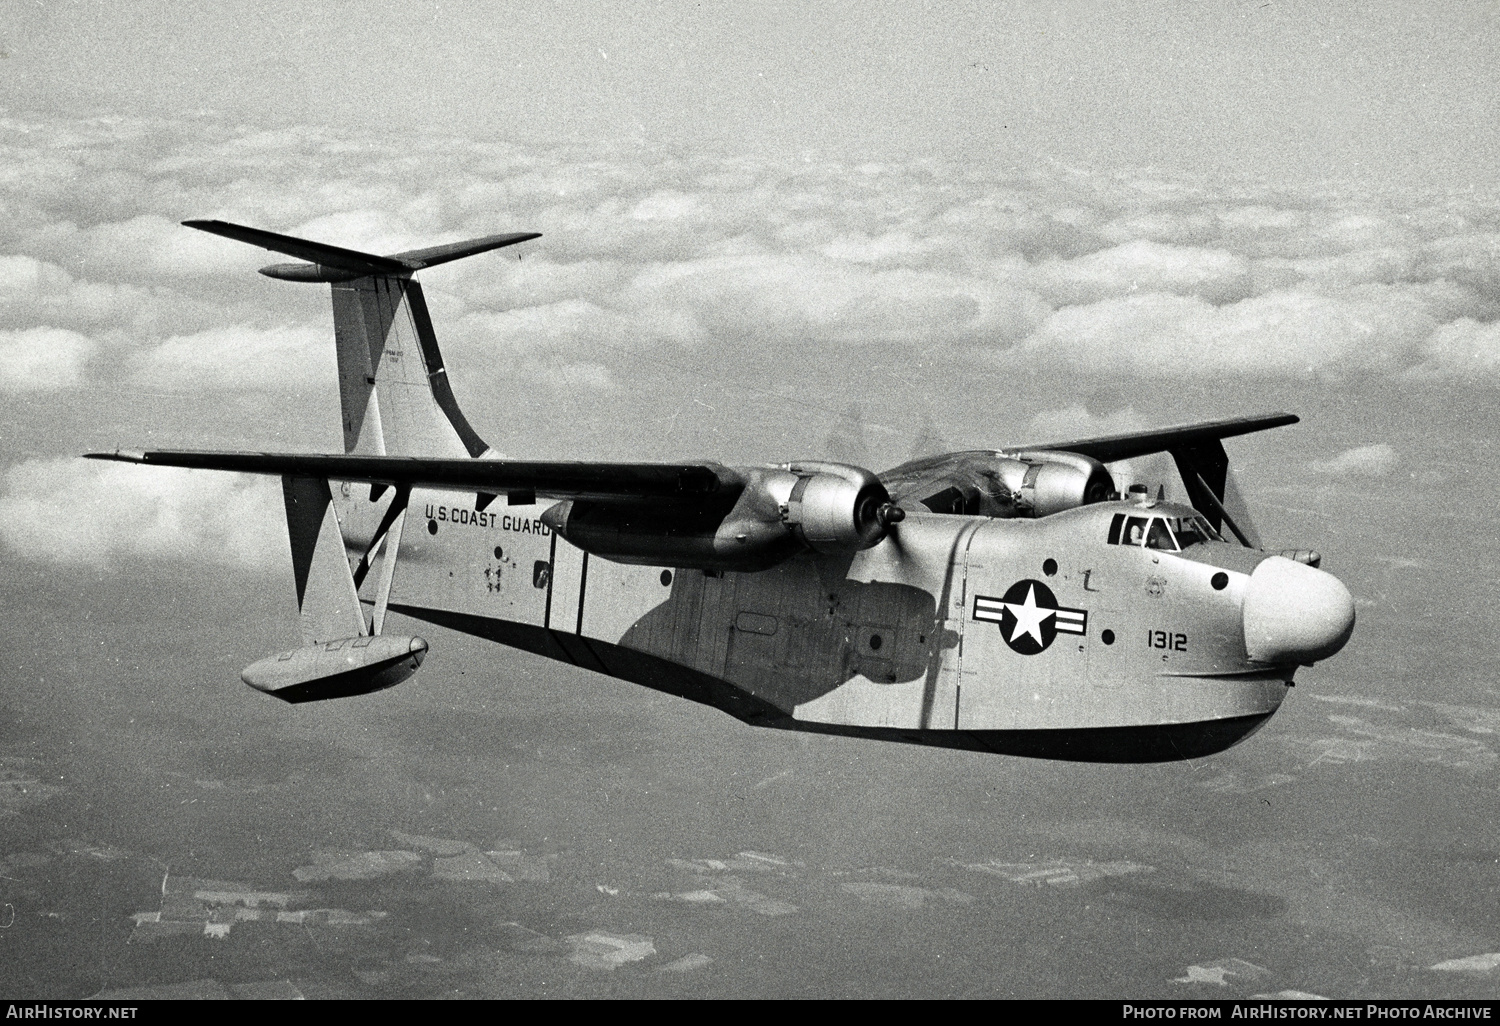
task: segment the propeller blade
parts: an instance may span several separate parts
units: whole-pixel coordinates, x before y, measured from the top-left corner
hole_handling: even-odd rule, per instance
[[[824,451],[826,460],[858,466],[865,466],[869,463],[870,447],[867,427],[864,422],[862,409],[858,402],[850,405],[830,430],[824,441]]]
[[[924,411],[916,437],[913,441],[908,456],[909,461],[946,452],[954,448],[936,432],[930,413]]]

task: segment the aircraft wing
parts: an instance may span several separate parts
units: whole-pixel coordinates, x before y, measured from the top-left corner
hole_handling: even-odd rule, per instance
[[[675,464],[551,462],[321,454],[288,454],[209,451],[120,451],[85,454],[87,458],[149,465],[359,482],[400,487],[418,487],[489,494],[535,495],[552,498],[700,498],[723,493],[737,494],[744,482],[733,470],[715,463]]]
[[[879,475],[896,501],[914,500],[930,506],[930,499],[945,505],[951,492],[952,501],[980,505],[968,512],[979,512],[983,495],[995,487],[990,482],[996,460],[1017,457],[1045,460],[1047,453],[1067,452],[1110,463],[1163,452],[1169,453],[1177,466],[1192,505],[1204,513],[1216,529],[1226,521],[1245,544],[1253,544],[1256,534],[1233,482],[1222,439],[1296,423],[1300,418],[1288,413],[1273,413],[1033,446],[1006,447],[1003,451],[970,451],[918,458]]]
[[[1229,419],[1143,432],[1129,433],[1048,445],[1047,449],[1074,452],[1107,463],[1162,452],[1169,452],[1177,467],[1192,505],[1205,515],[1216,530],[1224,523],[1246,546],[1259,547],[1260,539],[1234,481],[1222,439],[1296,423],[1300,418],[1288,413],[1275,413],[1253,417]]]
[[[1035,450],[1039,449],[1072,452],[1108,463],[1165,451],[1194,449],[1210,442],[1296,423],[1300,418],[1290,413],[1273,413],[1254,417],[1236,418],[1147,431],[1126,433],[1068,442],[1011,448],[1005,451]]]

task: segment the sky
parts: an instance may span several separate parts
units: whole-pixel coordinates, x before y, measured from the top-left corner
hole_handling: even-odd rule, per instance
[[[88,827],[130,856],[147,895],[161,882],[152,858],[276,884],[306,852],[274,871],[242,854],[265,826],[285,855],[318,830],[376,848],[387,829],[510,837],[536,853],[568,834],[583,897],[603,901],[590,872],[646,850],[687,858],[776,844],[818,888],[921,904],[965,885],[949,860],[1144,866],[1209,874],[1181,893],[1223,897],[1232,883],[1282,901],[1295,941],[1331,930],[1380,980],[1370,993],[1422,993],[1429,963],[1498,950],[1487,875],[1500,840],[1472,807],[1492,797],[1497,769],[1490,568],[1500,560],[1492,454],[1500,444],[1500,207],[1493,5],[1318,4],[791,5],[91,4],[10,2],[0,26],[0,562],[7,576],[0,627],[17,663],[0,692],[0,756],[15,773],[75,772],[95,782],[0,824],[43,853]],[[236,674],[295,635],[281,500],[274,480],[85,462],[78,454],[116,446],[335,451],[341,439],[327,289],[256,276],[279,257],[178,225],[214,217],[379,253],[501,232],[540,231],[543,238],[422,274],[455,393],[475,427],[500,451],[523,458],[760,462],[831,457],[879,469],[948,448],[988,448],[1287,409],[1302,423],[1228,444],[1256,520],[1271,547],[1316,548],[1356,596],[1360,623],[1347,651],[1310,672],[1269,727],[1217,763],[1135,774],[777,737],[640,690],[445,634],[412,684],[330,708],[270,709]],[[1209,910],[1172,972],[1248,952],[1224,939],[1242,920]],[[1041,961],[1000,973],[1010,994],[1076,992]],[[1083,907],[1026,907],[1023,925],[1092,937]],[[172,786],[240,802],[189,826]],[[888,882],[936,857],[944,866],[922,900]],[[1251,840],[1264,792],[1292,809],[1274,835]],[[830,865],[877,865],[886,883],[848,892]],[[1327,821],[1363,846],[1348,868],[1338,842],[1307,839]],[[286,768],[307,758],[339,782],[328,794]],[[1343,903],[1279,866],[1320,866]],[[960,972],[937,993],[991,993]],[[809,977],[795,993],[840,994],[841,982]],[[1179,900],[1126,887],[1125,907]],[[1101,994],[1134,977],[1109,960]],[[597,798],[596,752],[617,799]],[[870,950],[907,934],[869,927]],[[1152,993],[1178,986],[1153,962]],[[433,740],[474,735],[458,755]],[[754,979],[728,994],[776,993]],[[1110,920],[1126,945],[1139,923]],[[811,962],[780,948],[793,975]],[[108,794],[130,779],[129,809]]]
[[[459,133],[471,138],[724,144],[740,152],[787,155],[809,150],[877,157],[928,155],[1013,158],[1039,154],[1092,167],[1128,166],[1303,181],[1331,178],[1483,188],[1496,182],[1499,15],[1489,3],[1456,1],[1413,9],[1402,3],[1163,2],[931,3],[653,2],[605,7],[575,0],[553,3],[292,3],[53,2],[9,0],[0,83],[16,105],[161,114],[206,110],[265,124],[364,124]]]

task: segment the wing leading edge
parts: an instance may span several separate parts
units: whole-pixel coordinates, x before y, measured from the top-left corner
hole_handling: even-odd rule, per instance
[[[996,485],[996,464],[1022,458],[1033,461],[1065,453],[1083,456],[1101,463],[1111,463],[1164,452],[1170,454],[1176,464],[1192,504],[1207,516],[1216,529],[1225,522],[1246,545],[1258,544],[1249,516],[1233,485],[1223,439],[1297,423],[1300,418],[1290,413],[1273,413],[1033,446],[951,453],[913,460],[879,475],[897,501],[913,500],[941,512],[960,511],[958,506],[948,509],[949,502],[960,503],[965,512],[984,512],[985,496],[1011,497],[1005,487]]]
[[[322,454],[286,454],[210,451],[118,451],[86,454],[86,458],[148,465],[359,482],[398,487],[418,487],[516,496],[533,495],[552,498],[641,499],[698,498],[736,492],[744,485],[738,473],[715,463],[679,464],[545,462]]]
[[[1133,432],[1075,441],[1022,447],[1027,450],[1038,449],[1072,452],[1108,463],[1166,451],[1193,449],[1211,442],[1297,423],[1301,418],[1289,413],[1282,412],[1252,417],[1228,419],[1140,432]]]

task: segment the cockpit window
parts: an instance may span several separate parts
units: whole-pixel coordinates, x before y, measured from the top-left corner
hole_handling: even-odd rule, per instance
[[[1177,551],[1177,545],[1165,519],[1161,518],[1153,518],[1146,537],[1146,547],[1158,550],[1172,552]]]
[[[1194,544],[1209,541],[1218,541],[1222,540],[1219,536],[1202,516],[1182,518],[1173,523],[1172,526],[1178,542],[1184,549]]]
[[[1108,537],[1108,543],[1145,547],[1163,551],[1174,552],[1206,541],[1223,541],[1221,537],[1202,516],[1182,517],[1150,517],[1116,514],[1111,521]]]

